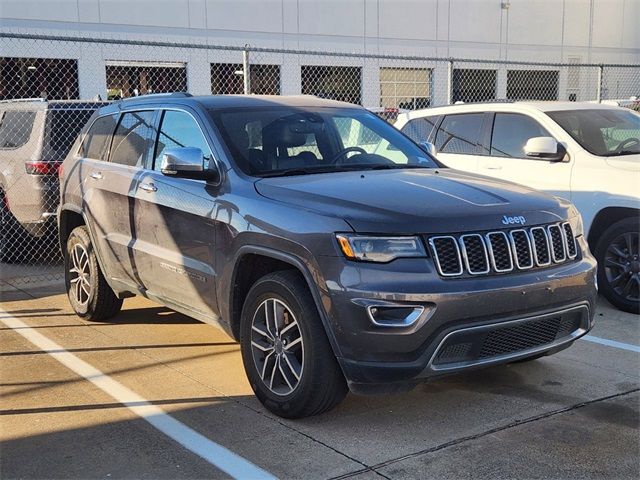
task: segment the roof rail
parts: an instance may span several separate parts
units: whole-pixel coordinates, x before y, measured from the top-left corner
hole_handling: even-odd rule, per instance
[[[45,98],[40,98],[42,97],[38,98],[22,98],[12,99],[0,100],[0,103],[4,103],[23,102],[45,102],[48,100]]]
[[[166,93],[156,93],[144,94],[132,97],[127,97],[121,100],[132,100],[144,98],[167,97],[192,97],[193,95],[187,92],[168,92]]]

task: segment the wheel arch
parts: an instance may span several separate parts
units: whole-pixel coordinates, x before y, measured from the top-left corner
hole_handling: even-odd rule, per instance
[[[334,354],[339,357],[339,348],[329,322],[328,316],[323,306],[321,295],[313,275],[303,260],[289,253],[261,246],[245,245],[239,249],[235,256],[233,273],[232,273],[229,291],[229,326],[234,338],[239,341],[240,335],[240,319],[244,298],[255,281],[265,275],[274,271],[285,270],[296,270],[307,285],[320,316],[326,334]],[[256,263],[257,259],[261,263]]]
[[[612,225],[625,218],[640,217],[640,209],[627,207],[606,207],[599,211],[595,216],[590,226],[587,241],[592,252],[595,252],[598,242],[604,232]]]

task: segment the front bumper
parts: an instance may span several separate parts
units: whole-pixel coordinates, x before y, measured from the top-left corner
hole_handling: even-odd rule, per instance
[[[542,353],[560,351],[591,329],[597,293],[595,281],[596,262],[589,253],[584,239],[579,237],[581,256],[578,260],[545,269],[478,278],[444,279],[438,276],[430,259],[399,260],[386,265],[333,261],[325,264],[340,281],[328,282],[329,299],[325,305],[339,352],[338,359],[351,389],[357,392],[397,391],[425,379],[483,366],[508,362]],[[389,304],[424,308],[419,317],[408,326],[389,327],[372,322],[369,305]],[[484,344],[488,337],[492,342],[500,338],[501,330],[508,344],[518,332],[533,338],[517,348],[491,351]],[[443,351],[448,348],[451,361],[443,361]],[[451,342],[466,335],[466,340],[455,343]],[[516,328],[512,333],[506,328]]]

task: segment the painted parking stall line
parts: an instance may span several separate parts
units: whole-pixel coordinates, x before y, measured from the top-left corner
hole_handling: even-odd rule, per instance
[[[640,346],[635,345],[616,341],[590,335],[582,336],[582,339],[590,342],[608,346],[616,348],[630,351],[640,353]]]
[[[108,395],[123,405],[164,434],[220,470],[235,478],[243,479],[247,478],[256,479],[276,479],[274,476],[245,459],[197,432],[169,415],[157,406],[152,404],[136,393],[83,360],[69,352],[59,345],[0,308],[0,322],[11,329],[42,350],[48,353],[55,359],[73,372],[89,381]]]

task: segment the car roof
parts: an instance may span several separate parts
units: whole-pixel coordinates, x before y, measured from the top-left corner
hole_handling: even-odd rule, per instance
[[[620,109],[627,110],[620,107],[610,105],[586,102],[554,101],[503,101],[499,102],[463,103],[438,107],[435,107],[412,111],[404,116],[409,119],[425,116],[449,114],[467,112],[499,111],[503,112],[508,111],[526,112],[537,111],[546,112],[570,110],[603,110]]]
[[[207,109],[248,108],[275,106],[280,107],[332,107],[361,109],[361,106],[339,101],[324,99],[310,95],[216,95],[194,96],[184,93],[174,93],[172,94],[154,94],[128,98],[116,102],[106,110],[128,108],[132,106],[143,106],[148,104],[156,107],[164,105],[178,104],[182,105],[197,104]]]

